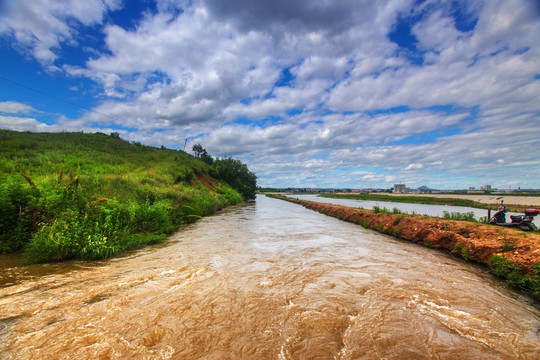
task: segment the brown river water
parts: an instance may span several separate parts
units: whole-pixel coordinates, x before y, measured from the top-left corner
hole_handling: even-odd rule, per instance
[[[528,298],[510,289],[483,269],[440,252],[402,241],[312,211],[291,203],[259,196],[256,202],[231,208],[190,225],[160,245],[146,248],[108,261],[92,263],[75,262],[23,267],[4,259],[0,289],[0,358],[5,359],[540,359],[540,312]]]

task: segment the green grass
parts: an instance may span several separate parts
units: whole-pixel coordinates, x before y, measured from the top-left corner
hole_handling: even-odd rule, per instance
[[[492,273],[506,280],[512,286],[532,291],[533,295],[538,299],[540,299],[540,261],[532,266],[534,276],[526,276],[521,266],[513,262],[502,255],[493,255],[489,260],[490,269]]]
[[[24,251],[31,262],[41,262],[71,259],[103,259],[129,249],[157,242],[183,225],[230,205],[242,202],[242,196],[225,182],[213,179],[209,174],[216,172],[201,160],[182,151],[156,148],[127,142],[117,137],[104,134],[62,133],[22,133],[0,130],[0,253]]]

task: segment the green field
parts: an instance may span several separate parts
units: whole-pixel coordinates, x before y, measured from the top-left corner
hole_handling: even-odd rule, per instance
[[[256,177],[240,161],[232,159],[219,159],[210,165],[182,151],[144,146],[139,143],[130,143],[119,138],[118,134],[44,133],[17,132],[0,130],[0,253],[24,251],[30,262],[42,262],[72,259],[103,259],[129,249],[160,241],[183,225],[223,208],[255,197]]]

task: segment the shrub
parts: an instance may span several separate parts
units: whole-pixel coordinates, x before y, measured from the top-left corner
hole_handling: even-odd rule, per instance
[[[470,212],[464,213],[454,212],[450,213],[446,211],[443,211],[443,217],[447,219],[462,221],[478,222],[475,218],[474,212]]]
[[[134,232],[147,233],[156,233],[161,234],[170,232],[172,225],[170,217],[166,207],[167,207],[166,203],[162,202],[152,204],[148,201],[139,205],[134,205],[132,208],[133,214]]]
[[[240,161],[230,158],[216,159],[213,164],[212,175],[219,179],[224,181],[241,194],[245,200],[250,200],[255,199],[257,188],[256,180],[257,178],[255,174],[249,170],[247,166]]]
[[[174,178],[175,176],[174,183],[174,184],[178,184],[182,182],[186,182],[187,183],[191,182],[191,180],[193,180],[195,176],[192,170],[183,166],[175,171]]]
[[[31,236],[33,211],[30,205],[33,201],[37,193],[34,189],[23,188],[20,183],[14,182],[6,182],[0,185],[0,253],[17,251],[23,248],[26,244]]]

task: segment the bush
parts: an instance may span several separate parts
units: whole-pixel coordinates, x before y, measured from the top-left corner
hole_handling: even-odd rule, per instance
[[[450,213],[446,211],[443,212],[443,217],[447,219],[462,221],[478,222],[475,218],[474,212],[470,212],[464,213],[454,212]]]
[[[33,213],[30,206],[36,194],[35,189],[23,188],[20,183],[12,182],[7,181],[0,185],[0,253],[17,251],[23,248],[30,238],[32,229],[32,219]]]
[[[257,179],[256,175],[247,168],[247,166],[240,161],[231,158],[215,159],[211,174],[216,178],[224,181],[240,193],[245,200],[250,200],[255,199],[257,188],[256,179]]]
[[[141,205],[133,205],[133,216],[134,232],[147,233],[156,233],[160,234],[169,233],[172,227],[172,223],[169,214],[166,208],[168,206],[162,202],[152,204],[148,201]]]
[[[374,206],[372,210],[374,213],[387,214],[400,214],[402,213],[398,208],[394,207],[391,211],[385,207]]]
[[[373,212],[377,214],[377,213],[381,213],[382,211],[382,209],[378,206],[374,206],[372,210]]]

